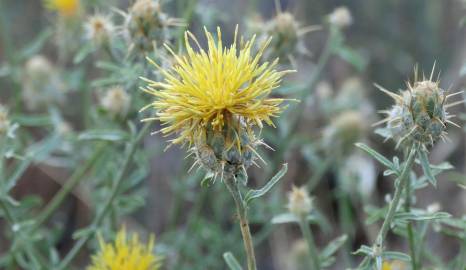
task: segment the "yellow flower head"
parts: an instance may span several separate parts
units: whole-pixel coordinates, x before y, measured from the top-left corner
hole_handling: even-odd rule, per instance
[[[223,47],[220,27],[217,29],[218,41],[215,41],[213,35],[205,29],[208,45],[208,51],[203,50],[194,35],[189,32],[185,32],[185,44],[188,54],[184,56],[177,55],[167,47],[175,59],[175,65],[169,70],[164,70],[159,66],[151,61],[159,70],[165,79],[161,82],[145,79],[148,83],[144,91],[155,96],[156,100],[141,110],[152,107],[157,110],[156,116],[145,120],[160,120],[163,124],[162,133],[167,135],[175,133],[179,135],[171,143],[194,143],[196,139],[206,136],[206,132],[222,132],[226,129],[234,129],[236,134],[233,141],[239,144],[242,128],[233,128],[241,126],[248,129],[253,126],[263,127],[263,122],[273,126],[272,118],[277,116],[283,109],[280,105],[284,100],[280,98],[269,98],[270,93],[273,89],[277,88],[283,76],[290,71],[275,71],[277,60],[272,63],[259,63],[260,59],[266,46],[270,43],[270,39],[263,45],[255,55],[252,51],[255,37],[238,47],[237,40],[238,28],[236,28],[233,44],[227,48]],[[198,48],[197,52],[191,46],[190,41],[194,41]]]
[[[46,8],[50,9],[48,10],[56,11],[61,15],[65,17],[72,17],[76,15],[78,13],[80,5],[80,0],[44,0]]]
[[[160,267],[162,258],[152,253],[154,245],[154,236],[151,234],[149,242],[146,246],[139,242],[138,234],[134,234],[131,238],[127,237],[125,228],[123,227],[118,233],[114,243],[105,243],[103,239],[99,236],[100,251],[96,255],[92,256],[92,265],[87,268],[87,270],[158,270]]]

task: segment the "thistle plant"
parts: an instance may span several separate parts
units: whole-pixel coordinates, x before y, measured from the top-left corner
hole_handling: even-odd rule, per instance
[[[255,56],[251,52],[255,37],[246,42],[238,49],[237,39],[238,29],[236,29],[233,44],[228,48],[223,48],[221,29],[217,28],[217,43],[212,34],[205,29],[209,50],[202,49],[195,36],[189,32],[184,33],[187,56],[176,55],[169,47],[168,49],[176,59],[176,63],[171,70],[164,70],[156,63],[151,61],[166,79],[160,82],[147,79],[148,85],[142,90],[156,97],[156,100],[142,109],[153,108],[157,110],[156,115],[143,121],[160,120],[165,126],[159,131],[167,135],[175,134],[176,137],[170,140],[171,144],[186,144],[189,148],[188,152],[196,157],[194,164],[206,170],[213,182],[218,178],[225,184],[235,201],[248,262],[248,269],[253,270],[257,268],[247,214],[247,203],[251,198],[263,195],[262,192],[250,193],[245,197],[241,194],[240,185],[247,186],[247,168],[261,158],[256,150],[257,146],[266,144],[255,137],[254,126],[262,127],[264,122],[269,125],[273,125],[272,118],[277,117],[282,110],[284,99],[269,97],[270,93],[278,86],[283,76],[291,71],[275,71],[277,60],[271,63],[260,63],[260,58],[270,41],[264,44]],[[198,53],[191,46],[190,40],[198,46]]]
[[[460,103],[457,102],[448,103],[450,98],[459,93],[449,94],[439,86],[439,81],[433,81],[434,67],[429,78],[423,77],[420,81],[416,69],[413,83],[407,82],[407,89],[396,94],[380,86],[376,85],[379,89],[394,99],[395,103],[391,110],[383,111],[388,117],[375,124],[386,123],[386,128],[378,132],[387,138],[397,140],[396,148],[401,147],[404,152],[405,160],[401,165],[395,158],[393,163],[374,150],[363,144],[357,145],[370,154],[383,164],[389,168],[385,175],[393,174],[397,176],[395,184],[395,192],[389,204],[387,212],[372,249],[364,247],[356,252],[368,254],[359,267],[367,270],[371,265],[369,257],[374,258],[377,269],[382,269],[382,261],[392,253],[384,251],[385,239],[393,222],[399,222],[396,214],[404,213],[416,216],[416,212],[412,210],[413,194],[412,188],[419,188],[418,180],[411,178],[411,171],[417,156],[421,165],[426,179],[435,187],[437,182],[431,165],[428,160],[427,154],[429,146],[433,146],[436,141],[440,139],[446,140],[447,130],[447,125],[458,126],[450,120],[454,115],[449,115],[448,108]],[[413,222],[409,217],[405,222],[411,255],[406,259],[411,262],[413,270],[421,268],[417,249],[422,247],[418,246],[414,235]],[[440,216],[433,215],[430,219],[441,219],[449,216],[448,214],[434,213]],[[399,209],[401,203],[404,203],[404,211]],[[404,193],[405,199],[401,200]]]

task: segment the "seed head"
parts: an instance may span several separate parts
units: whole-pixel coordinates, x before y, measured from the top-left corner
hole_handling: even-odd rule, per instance
[[[113,36],[114,28],[115,28],[112,21],[108,16],[100,14],[95,14],[87,19],[84,26],[85,30],[85,38],[90,41],[99,46],[105,43],[110,41],[111,37]]]
[[[228,173],[241,174],[252,163],[256,153],[256,146],[264,143],[256,138],[252,129],[255,125],[262,129],[263,122],[273,126],[272,118],[278,116],[283,109],[283,99],[269,97],[270,93],[278,86],[283,76],[291,71],[275,71],[276,61],[269,63],[259,63],[262,54],[268,43],[263,46],[254,57],[252,51],[255,37],[238,49],[236,29],[233,44],[228,48],[223,47],[220,28],[217,28],[218,39],[216,43],[211,33],[205,30],[208,43],[208,51],[201,48],[196,38],[188,31],[185,35],[185,43],[187,51],[187,56],[178,56],[167,46],[175,58],[176,64],[168,70],[163,69],[156,63],[152,62],[165,78],[161,83],[147,79],[148,85],[144,91],[156,97],[155,101],[142,109],[153,108],[157,111],[156,116],[144,120],[160,120],[164,126],[160,131],[166,135],[177,134],[177,137],[171,140],[171,144],[188,144],[191,152],[197,156],[196,163],[217,175]],[[199,51],[195,51],[190,44],[191,39],[197,44]]]
[[[331,25],[333,25],[341,29],[345,28],[351,25],[353,21],[353,19],[351,13],[348,8],[344,6],[340,6],[335,9],[332,13],[328,15],[328,19]]]
[[[308,215],[311,211],[313,207],[313,201],[311,197],[309,195],[307,191],[305,186],[303,186],[299,188],[293,185],[292,190],[292,191],[288,193],[288,203],[287,207],[291,213],[298,217],[304,217]]]
[[[104,95],[101,100],[101,106],[113,116],[119,116],[123,117],[127,115],[128,111],[129,111],[131,98],[124,89],[120,86],[115,86],[108,89]]]
[[[443,90],[439,85],[439,81],[432,81],[433,69],[429,79],[417,80],[417,73],[416,71],[414,83],[407,83],[408,89],[400,92],[400,94],[396,94],[389,91],[380,86],[376,85],[379,89],[387,94],[395,100],[395,103],[390,110],[382,111],[388,117],[375,124],[386,123],[386,138],[394,138],[398,140],[397,147],[402,143],[418,142],[425,147],[433,144],[440,138],[446,140],[447,131],[447,124],[457,125],[449,120],[455,115],[449,115],[447,109],[452,106],[462,103],[464,101],[446,104],[449,98],[459,93],[456,93],[447,95],[447,91]]]

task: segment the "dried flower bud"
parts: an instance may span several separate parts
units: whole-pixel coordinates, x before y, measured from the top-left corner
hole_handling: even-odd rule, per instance
[[[408,83],[408,90],[403,91],[399,94],[395,94],[377,85],[380,90],[386,93],[395,100],[395,104],[390,110],[382,111],[388,116],[378,123],[387,123],[387,127],[384,133],[387,138],[394,138],[398,140],[397,147],[402,143],[417,142],[424,146],[431,145],[440,138],[445,139],[447,134],[446,129],[446,123],[458,126],[450,120],[453,116],[448,115],[446,109],[461,102],[445,104],[449,97],[457,94],[457,93],[446,95],[446,91],[439,87],[439,82],[432,81],[432,73],[430,79],[425,78],[421,81],[417,81],[417,75],[413,84]]]
[[[124,89],[120,86],[115,86],[108,89],[103,96],[100,101],[102,107],[112,115],[115,116],[119,116],[123,117],[126,116],[129,110],[131,98]]]
[[[8,112],[6,108],[0,104],[0,137],[2,137],[7,133],[10,126],[10,120],[9,122]]]
[[[287,206],[290,212],[298,217],[303,217],[309,214],[313,208],[313,204],[312,199],[309,195],[307,191],[305,186],[303,186],[299,188],[295,186],[292,186],[292,191],[288,193],[288,204]]]
[[[25,65],[22,83],[23,83],[23,90],[22,95],[27,108],[31,110],[34,110],[52,103],[62,103],[64,100],[64,86],[57,73],[56,69],[48,59],[41,55],[36,55],[28,60]]]
[[[338,115],[331,121],[330,125],[326,127],[323,133],[324,142],[328,149],[334,153],[338,150],[338,154],[346,155],[356,142],[360,140],[366,132],[368,128],[365,118],[359,111],[344,111]]]
[[[353,19],[351,13],[348,8],[344,6],[340,6],[335,9],[332,13],[328,15],[329,23],[341,29],[345,28],[351,25],[353,21]]]
[[[114,27],[113,23],[109,17],[101,14],[96,14],[90,17],[89,17],[84,26],[85,30],[85,38],[90,41],[99,46],[105,43],[110,41],[114,31]]]

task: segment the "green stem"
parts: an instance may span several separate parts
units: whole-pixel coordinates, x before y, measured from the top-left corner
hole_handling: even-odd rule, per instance
[[[143,127],[139,132],[136,137],[129,145],[126,152],[126,155],[120,170],[114,181],[114,184],[110,192],[110,196],[108,198],[105,202],[101,211],[97,215],[91,225],[94,230],[95,231],[102,222],[104,218],[110,209],[111,206],[118,193],[124,178],[124,176],[130,165],[133,156],[136,150],[139,143],[144,137],[149,129],[150,123],[146,123]],[[58,270],[67,269],[67,267],[91,237],[94,233],[90,233],[80,238],[80,239],[67,254],[63,260],[58,266]]]
[[[320,269],[320,263],[319,258],[318,251],[316,247],[314,239],[312,234],[311,229],[307,221],[305,216],[303,216],[299,218],[299,225],[304,238],[306,241],[308,245],[308,249],[311,263],[311,269],[316,270]]]
[[[387,234],[394,217],[400,201],[403,189],[406,185],[405,183],[409,177],[409,173],[414,162],[417,151],[419,147],[417,145],[413,145],[410,151],[405,165],[402,172],[397,181],[398,183],[395,188],[395,193],[393,198],[389,206],[389,209],[385,219],[376,239],[376,244],[379,248],[383,247],[383,242]]]
[[[72,174],[70,178],[66,181],[62,188],[58,191],[52,199],[38,216],[34,225],[31,230],[31,233],[35,232],[41,225],[47,221],[50,217],[62,203],[67,196],[84,178],[85,173],[89,170],[98,158],[105,148],[105,144],[100,144],[102,145],[98,146],[91,158],[87,160],[87,162]]]
[[[240,220],[240,226],[244,244],[245,251],[247,256],[247,260],[248,270],[257,270],[252,237],[250,232],[249,223],[247,217],[247,209],[242,198],[238,185],[235,180],[233,176],[227,176],[224,180],[225,185],[233,197],[237,209],[237,213]]]
[[[407,229],[409,244],[411,259],[412,270],[416,270],[418,269],[416,261],[416,254],[414,237],[413,230],[413,225],[411,221],[408,221],[407,225]],[[405,184],[405,210],[408,214],[409,213],[411,208],[411,181],[407,180]],[[410,177],[407,178],[410,179]]]

